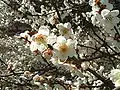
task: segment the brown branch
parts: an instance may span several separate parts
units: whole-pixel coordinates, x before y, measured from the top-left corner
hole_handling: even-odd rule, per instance
[[[115,87],[111,80],[107,79],[104,77],[100,75],[93,70],[89,68],[86,70],[88,71],[94,75],[100,80],[104,83],[104,85],[111,88],[112,89],[116,88]]]

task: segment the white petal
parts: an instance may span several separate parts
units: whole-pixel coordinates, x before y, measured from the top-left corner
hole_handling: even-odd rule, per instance
[[[113,23],[114,25],[120,22],[120,18],[116,17],[113,18]]]
[[[58,57],[61,61],[65,61],[68,57],[68,55],[66,54],[61,53],[63,54],[58,55]]]
[[[110,4],[107,4],[106,8],[110,10],[114,9],[113,8],[113,5],[109,3]]]
[[[47,44],[51,44],[51,45],[55,43],[57,39],[57,36],[55,35],[49,35],[47,38]]]
[[[68,47],[74,47],[74,46],[76,42],[71,39],[68,39],[66,44],[67,44]]]
[[[39,29],[38,33],[41,34],[48,36],[50,32],[49,33],[49,29],[45,26],[41,26]]]
[[[63,30],[64,26],[61,22],[60,24],[57,24],[56,27],[61,30],[62,28]]]
[[[59,46],[61,46],[57,43],[53,45],[53,48],[57,50],[59,50]]]
[[[92,16],[91,18],[93,26],[94,25],[95,25],[97,21],[96,20],[95,16]]]
[[[60,36],[58,37],[57,38],[57,43],[62,43],[60,44],[65,43],[66,43],[66,38],[64,36]]]
[[[37,46],[37,48],[41,53],[48,48],[45,46],[47,45],[41,44]]]
[[[101,9],[97,6],[92,6],[92,10],[95,11],[99,11]]]
[[[103,9],[101,12],[102,17],[104,18],[109,16],[110,10],[106,9]]]
[[[65,23],[64,26],[69,29],[71,28],[71,24],[68,22],[69,23]]]
[[[30,47],[30,49],[33,53],[33,51],[37,50],[38,45],[37,44],[36,42],[31,42]]]
[[[82,62],[81,67],[84,69],[82,70],[87,70],[85,69],[89,68],[90,63],[86,61],[87,62]]]
[[[75,49],[71,48],[73,49],[69,50],[68,55],[69,57],[73,57],[74,56],[76,52],[75,53]]]
[[[111,13],[112,16],[117,16],[119,14],[119,10],[112,10]]]

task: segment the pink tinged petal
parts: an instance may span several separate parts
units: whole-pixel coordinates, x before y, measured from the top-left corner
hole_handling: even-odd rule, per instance
[[[105,18],[109,16],[110,14],[110,10],[106,9],[103,9],[101,12],[102,17]]]
[[[118,16],[119,12],[119,10],[112,10],[111,13],[111,15],[115,17],[116,16]]]

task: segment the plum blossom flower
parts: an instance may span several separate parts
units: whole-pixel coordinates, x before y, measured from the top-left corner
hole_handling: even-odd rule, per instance
[[[33,52],[37,50],[41,52],[42,53],[46,48],[47,50],[47,38],[49,35],[49,29],[45,26],[41,26],[39,29],[38,33],[32,36],[32,41],[30,45],[30,50]]]
[[[39,44],[46,44],[47,42],[47,37],[49,34],[49,29],[45,26],[41,26],[39,29],[38,33],[33,36],[34,41],[38,43]]]
[[[53,46],[56,57],[59,57],[57,58],[61,60],[65,60],[69,57],[67,56],[72,57],[75,55],[75,51],[74,47],[75,45],[75,41],[71,39],[66,39],[65,37],[61,36],[60,35],[57,39],[57,41]]]
[[[101,15],[103,19],[102,18],[103,22],[103,26],[108,29],[113,29],[114,27],[114,25],[115,27],[118,22],[119,24],[120,19],[116,16],[120,13],[119,12],[118,10],[113,10],[111,11],[107,9],[105,9],[101,11]]]
[[[69,22],[64,24],[61,23],[56,25],[56,26],[59,30],[59,33],[63,36],[67,38],[72,38],[73,32],[72,27],[71,29],[71,24]]]

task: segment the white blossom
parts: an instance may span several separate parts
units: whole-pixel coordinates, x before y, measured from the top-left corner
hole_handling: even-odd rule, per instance
[[[65,60],[69,57],[67,56],[72,57],[75,55],[75,48],[74,50],[75,41],[70,39],[67,40],[67,39],[64,38],[66,37],[60,36],[57,38],[57,43],[56,43],[53,45],[54,51],[57,57],[62,60]]]
[[[61,23],[56,25],[56,26],[59,30],[59,33],[65,37],[68,38],[72,38],[73,37],[72,34],[73,36],[73,31],[71,27],[71,24],[69,22],[64,24]]]
[[[102,18],[103,22],[103,26],[108,29],[113,29],[114,27],[114,25],[115,27],[118,22],[119,24],[120,19],[116,16],[120,13],[119,12],[118,10],[113,10],[111,11],[107,9],[105,9],[101,11],[101,15],[103,19]]]

